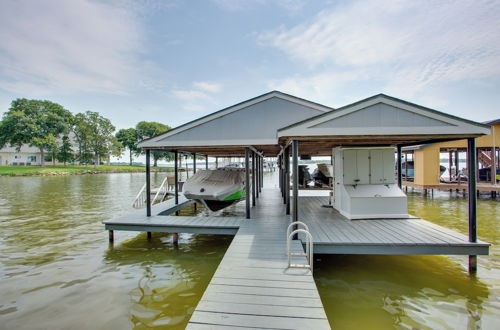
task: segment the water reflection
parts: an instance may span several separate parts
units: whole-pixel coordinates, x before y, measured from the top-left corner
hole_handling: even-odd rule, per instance
[[[128,270],[124,275],[127,280],[134,280],[138,284],[128,292],[133,303],[130,310],[130,319],[136,329],[145,329],[161,327],[183,329],[210,280],[233,236],[189,235],[182,235],[177,249],[171,242],[171,235],[154,233],[151,241],[148,242],[145,234],[141,234],[107,250],[104,256],[108,269],[119,269],[126,266]]]
[[[133,232],[117,232],[115,246],[109,250],[106,233],[100,221],[131,211],[131,202],[144,182],[144,174],[111,174],[58,177],[28,177],[20,178],[0,177],[0,297],[0,329],[26,329],[30,328],[51,329],[104,329],[183,328],[230,242],[232,237],[194,236],[182,236],[178,250],[173,248],[169,235],[154,234],[152,242],[148,242],[144,234]],[[152,180],[158,185],[163,178],[164,174],[154,174]]]

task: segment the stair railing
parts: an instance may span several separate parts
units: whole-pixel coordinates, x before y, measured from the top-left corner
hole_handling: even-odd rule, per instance
[[[165,198],[168,192],[168,176],[166,176],[162,182],[155,195],[151,202],[151,205],[155,204],[155,203],[158,199],[159,196],[162,196],[161,197],[158,202],[162,202]]]
[[[144,184],[135,198],[132,204],[132,207],[135,208],[142,208],[145,204],[146,198],[145,193],[146,195],[145,189],[146,191],[146,184]]]

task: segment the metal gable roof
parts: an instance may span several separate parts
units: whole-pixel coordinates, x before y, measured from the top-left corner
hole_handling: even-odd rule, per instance
[[[355,135],[363,136],[372,135],[406,135],[411,134],[416,135],[463,134],[489,134],[489,126],[454,116],[383,94],[378,94],[366,99],[353,103],[330,112],[318,115],[279,129],[278,137],[291,136],[329,136],[334,135],[338,136]]]
[[[179,146],[210,145],[261,144],[277,144],[276,130],[280,127],[319,114],[333,110],[332,108],[277,91],[273,91],[220,110],[175,128],[169,131],[149,139],[144,140],[139,143],[139,147],[152,148]]]

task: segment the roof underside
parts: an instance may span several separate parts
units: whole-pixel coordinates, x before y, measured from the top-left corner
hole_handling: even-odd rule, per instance
[[[183,129],[176,129],[158,137],[145,141],[140,145],[147,149],[176,150],[218,156],[243,156],[245,147],[252,146],[267,156],[275,156],[280,152],[281,148],[292,140],[299,140],[299,155],[331,155],[332,148],[340,146],[380,146],[411,145],[453,140],[479,136],[489,133],[488,126],[439,112],[381,94],[335,110],[278,92],[272,92],[214,114],[214,118],[202,118],[189,124]]]

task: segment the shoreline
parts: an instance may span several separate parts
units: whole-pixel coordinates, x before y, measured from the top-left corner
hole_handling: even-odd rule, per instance
[[[0,166],[0,177],[20,177],[35,176],[39,177],[46,176],[57,176],[80,175],[108,174],[123,173],[138,173],[145,172],[145,167],[140,166],[120,165],[101,165],[97,168],[93,168],[93,166],[77,165],[59,166],[47,165],[43,168],[38,166]],[[169,167],[152,167],[150,172],[170,172],[174,170]]]

